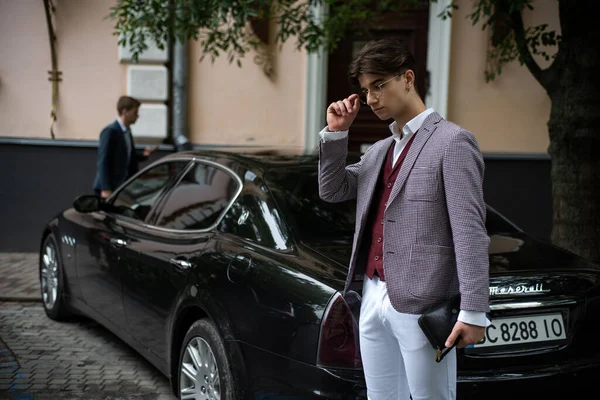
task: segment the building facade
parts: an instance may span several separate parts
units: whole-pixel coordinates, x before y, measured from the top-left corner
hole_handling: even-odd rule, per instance
[[[4,155],[0,167],[12,169],[20,162],[31,164],[30,156],[53,163],[47,154],[54,153],[70,157],[75,148],[82,149],[74,159],[85,172],[72,179],[82,182],[64,190],[64,198],[51,207],[61,206],[76,193],[86,190],[95,164],[94,147],[102,128],[116,118],[116,100],[120,95],[128,94],[143,100],[139,120],[131,129],[138,143],[172,143],[172,51],[156,49],[152,44],[137,64],[131,63],[129,51],[118,46],[113,21],[107,17],[116,0],[53,0],[55,10],[51,16],[57,70],[61,72],[57,90],[56,121],[52,122],[53,92],[48,71],[52,69],[52,54],[44,4],[38,0],[0,0],[0,150]],[[542,177],[543,222],[525,222],[544,236],[549,233],[549,171],[547,122],[550,114],[550,98],[525,68],[513,63],[505,68],[501,76],[491,83],[485,81],[484,73],[489,42],[489,32],[473,25],[468,17],[470,6],[463,4],[449,21],[437,16],[451,0],[438,0],[418,15],[390,21],[384,30],[407,38],[420,63],[425,84],[421,86],[426,103],[445,117],[473,132],[490,167],[489,174],[506,183],[518,163]],[[187,96],[188,102],[187,135],[191,143],[198,146],[284,146],[314,149],[325,120],[325,110],[329,102],[350,91],[345,85],[347,62],[366,40],[360,37],[347,37],[336,52],[329,54],[310,54],[297,49],[293,39],[283,45],[281,51],[273,44],[274,27],[270,28],[267,48],[269,57],[267,64],[255,60],[259,54],[250,54],[242,60],[241,68],[223,56],[212,63],[209,56],[201,62],[200,43],[187,42],[188,66]],[[521,206],[526,193],[512,191],[493,181],[487,189],[504,205],[496,208],[513,217],[531,213]],[[537,1],[534,11],[524,15],[527,26],[548,23],[550,29],[559,29],[557,2]],[[368,135],[370,128],[386,136],[385,123],[379,123],[364,115],[366,134],[355,133],[356,149],[363,148],[378,137]],[[3,186],[23,189],[33,177],[25,176],[20,180],[3,173]],[[0,239],[0,250],[13,247]],[[529,181],[522,181],[523,187],[531,187]],[[51,139],[51,125],[56,140]]]

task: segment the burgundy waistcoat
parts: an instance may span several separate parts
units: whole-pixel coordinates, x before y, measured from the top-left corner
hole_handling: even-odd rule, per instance
[[[377,181],[377,186],[373,198],[369,212],[368,224],[365,232],[371,234],[368,239],[370,243],[365,270],[365,275],[371,279],[376,272],[381,280],[385,280],[383,265],[383,237],[384,217],[385,209],[397,176],[409,149],[416,135],[416,132],[406,144],[394,166],[392,167],[393,154],[396,143],[394,140],[391,144],[384,161],[384,165],[381,169],[380,175]]]

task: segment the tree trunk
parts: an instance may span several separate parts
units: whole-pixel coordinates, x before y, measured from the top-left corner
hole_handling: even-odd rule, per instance
[[[562,39],[556,61],[552,68],[552,79],[550,84],[545,86],[551,98],[552,103],[550,119],[548,123],[550,139],[549,151],[552,162],[551,174],[552,184],[553,217],[552,242],[557,245],[593,261],[600,261],[600,52],[598,48],[600,41],[600,28],[598,30],[599,0],[561,0],[559,4],[562,35]]]

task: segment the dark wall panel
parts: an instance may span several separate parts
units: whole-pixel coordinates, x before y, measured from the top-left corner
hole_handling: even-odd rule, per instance
[[[65,147],[0,144],[0,252],[22,252],[37,251],[44,225],[61,210],[71,206],[77,195],[93,193],[92,186],[95,175],[97,149],[92,147]],[[152,155],[153,159],[160,156],[158,152]]]

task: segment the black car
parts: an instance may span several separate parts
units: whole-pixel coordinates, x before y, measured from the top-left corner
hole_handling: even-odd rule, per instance
[[[47,224],[42,237],[40,252],[40,278],[44,309],[51,319],[63,319],[75,313],[90,317],[124,340],[169,378],[174,391],[182,399],[305,399],[309,398],[350,399],[367,398],[358,345],[357,311],[360,300],[360,287],[342,297],[354,230],[354,202],[331,204],[319,199],[317,185],[317,158],[313,155],[287,155],[276,152],[198,151],[170,154],[141,170],[104,201],[93,195],[79,196],[73,207],[63,211]],[[482,344],[458,351],[459,393],[469,398],[486,390],[515,397],[535,381],[547,388],[562,380],[553,379],[596,370],[600,362],[600,347],[597,336],[600,326],[600,269],[594,264],[527,235],[489,206],[486,225],[490,236],[490,265],[491,325]]]

